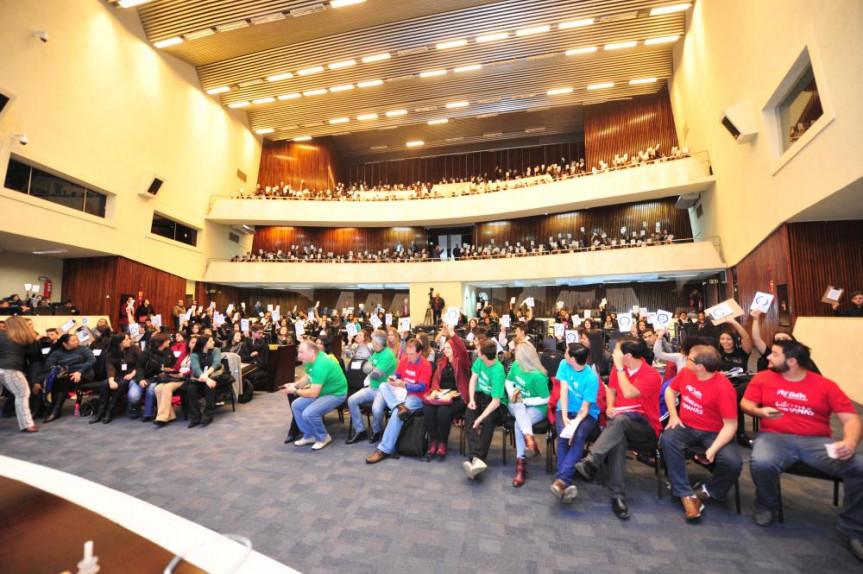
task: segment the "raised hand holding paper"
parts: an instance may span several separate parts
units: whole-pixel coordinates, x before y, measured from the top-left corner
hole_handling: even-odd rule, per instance
[[[623,332],[629,332],[632,327],[633,323],[633,318],[631,313],[626,313],[624,314],[619,314],[617,319],[618,325],[619,330]]]
[[[510,304],[510,305],[514,305],[516,301],[516,297],[511,297]]]
[[[666,328],[670,325],[673,318],[672,313],[660,309],[656,313],[656,318],[654,324],[655,327],[662,328]]]
[[[350,340],[354,338],[357,332],[356,325],[353,323],[348,323],[346,326],[346,330],[349,343],[351,341]]]
[[[297,321],[294,325],[296,334],[298,338],[302,338],[305,333],[304,322],[302,321]]]
[[[556,338],[559,338],[564,337],[565,333],[565,325],[562,323],[556,323],[554,326],[554,334]]]
[[[410,331],[411,328],[410,323],[410,319],[411,318],[407,317],[405,318],[401,318],[399,322],[399,331],[402,332],[406,332]]]
[[[500,318],[500,323],[501,327],[506,328],[510,328],[511,322],[510,316],[508,315],[502,315]]]
[[[135,337],[139,336],[140,333],[139,326],[133,323],[129,325],[129,334],[131,337]]]
[[[525,304],[528,306],[526,307],[532,308],[535,306],[535,302],[533,297],[527,297],[529,298],[525,299]]]
[[[565,340],[567,344],[576,343],[578,342],[579,338],[578,332],[575,330],[565,330]]]
[[[583,315],[584,319],[588,319],[591,318],[591,310],[587,309],[586,308],[583,312]]]
[[[162,324],[162,318],[160,314],[156,314],[158,315],[153,315],[151,318],[151,322],[153,326],[157,328],[161,328]]]
[[[74,319],[69,319],[69,320],[62,324],[60,328],[60,330],[64,333],[68,332],[75,324],[76,323]]]
[[[757,292],[754,297],[751,305],[749,310],[757,310],[763,313],[767,313],[769,310],[774,298],[772,294]]]
[[[827,289],[822,297],[822,302],[833,304],[834,303],[838,303],[841,297],[844,292],[844,289],[839,288],[829,285]]]
[[[460,309],[457,307],[449,307],[444,317],[444,322],[448,325],[454,326],[458,324],[460,313]]]
[[[391,313],[387,313],[386,315],[385,313],[385,322],[386,326],[388,326],[392,325],[393,320],[393,316]]]
[[[649,312],[646,317],[648,323],[652,325],[656,325],[656,313],[654,312]]]
[[[706,315],[709,317],[714,325],[718,325],[725,322],[730,319],[744,315],[744,311],[740,307],[734,299],[729,299],[705,310]]]
[[[249,319],[241,319],[240,323],[241,325],[241,331],[245,332],[249,331],[249,326],[250,324]]]
[[[382,324],[381,320],[376,316],[378,315],[371,315],[369,320],[373,327],[376,329],[380,328]]]

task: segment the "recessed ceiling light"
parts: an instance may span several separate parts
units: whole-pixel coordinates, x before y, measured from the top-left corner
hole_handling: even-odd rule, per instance
[[[294,92],[296,93],[283,94],[278,96],[278,100],[282,101],[299,98],[300,98],[302,94]]]
[[[137,6],[152,1],[150,0],[119,0],[118,5],[123,8],[128,8]]]
[[[345,123],[349,122],[349,118],[347,117],[339,117],[341,118],[330,119],[328,123],[332,125]]]
[[[551,29],[549,25],[543,25],[527,28],[521,29],[516,31],[516,36],[520,37],[525,36],[541,33],[547,32]]]
[[[564,54],[568,56],[595,52],[599,49],[595,46],[591,46],[589,47],[585,47],[568,50]]]
[[[338,8],[356,4],[363,3],[367,0],[331,0],[330,5],[333,8]]]
[[[251,102],[256,105],[268,103],[271,103],[275,101],[275,98],[271,97],[265,97],[267,98],[256,99]]]
[[[627,41],[629,42],[624,42],[608,44],[604,46],[604,50],[612,50],[628,48],[633,47],[638,43],[634,41]]]
[[[308,97],[310,96],[321,95],[327,93],[327,89],[314,89],[316,90],[311,90],[303,92],[303,95]]]
[[[483,134],[483,137],[486,138],[492,138],[497,137],[503,135],[502,132],[494,132],[492,133],[487,133]]]
[[[595,22],[594,18],[588,18],[584,19],[576,20],[561,23],[558,25],[558,29],[567,29],[586,26],[591,25]]]
[[[429,120],[427,125],[431,125],[444,124],[449,122],[448,118],[441,118],[439,119]]]
[[[418,140],[414,140],[416,141],[410,141],[406,142],[406,146],[409,147],[415,147],[424,145],[424,141]]]
[[[407,110],[403,109],[398,109],[400,110],[395,110],[386,112],[385,114],[387,117],[391,117],[402,116],[407,114]]]
[[[238,102],[232,103],[227,106],[230,108],[239,108],[246,107],[250,105],[250,102],[246,101],[242,101],[244,102]]]
[[[446,74],[447,71],[444,69],[440,70],[437,70],[419,73],[419,77],[424,78],[438,76]]]
[[[467,45],[467,39],[457,39],[459,40],[454,40],[443,42],[436,44],[436,48],[439,50],[443,50],[451,48],[461,47]]]
[[[240,29],[248,27],[249,25],[248,21],[244,20],[240,20],[235,22],[219,25],[216,26],[216,29],[220,32],[226,32]]]
[[[304,136],[299,136],[294,138],[293,141],[298,142],[304,141],[308,141],[312,139],[312,136],[306,135]]]
[[[531,127],[533,128],[529,128],[525,129],[525,133],[535,133],[542,132],[546,130],[546,127]]]
[[[276,12],[274,13],[250,18],[251,23],[254,25],[260,25],[273,22],[278,21],[285,19],[285,14],[282,12]]]
[[[457,102],[453,102],[447,103],[445,107],[448,109],[450,109],[466,107],[469,105],[469,101],[455,101]]]
[[[478,70],[482,68],[482,64],[474,64],[470,65],[458,67],[453,70],[455,73],[459,73],[471,71]]]
[[[263,128],[255,130],[255,133],[261,135],[272,133],[275,131],[274,128]]]
[[[367,114],[362,114],[357,116],[356,119],[360,121],[364,121],[377,119],[378,118],[378,114],[374,113],[371,113]]]
[[[644,41],[644,45],[653,45],[658,44],[675,42],[679,39],[679,35],[673,35],[669,36],[649,39]]]
[[[330,92],[338,92],[350,90],[354,89],[354,88],[353,84],[345,84],[347,85],[343,85],[335,86],[330,88]]]
[[[183,40],[180,36],[171,38],[155,42],[153,43],[154,47],[159,48],[163,48],[179,44],[183,42]]]
[[[474,40],[478,43],[482,43],[504,39],[509,37],[509,32],[498,32],[500,33],[495,33],[479,36]]]
[[[682,4],[676,4],[663,6],[652,8],[650,12],[650,16],[663,15],[677,12],[684,11],[690,7],[692,3],[684,3]]]
[[[323,72],[324,70],[323,66],[309,67],[311,68],[302,69],[297,72],[300,76],[304,76],[313,74]]]
[[[223,87],[212,88],[206,91],[206,93],[210,95],[214,95],[228,92],[230,91],[230,87],[226,86],[221,86]]]
[[[383,53],[364,57],[362,59],[362,63],[371,63],[386,60],[391,58],[390,53]]]
[[[262,84],[264,83],[264,79],[257,78],[257,79],[240,82],[238,84],[239,87],[243,88]]]
[[[630,81],[629,84],[632,85],[646,84],[650,83],[654,83],[658,80],[655,77],[653,78],[635,79]]]
[[[371,80],[360,82],[356,85],[361,88],[362,88],[378,86],[383,84],[383,81],[379,79],[375,79],[377,80]]]
[[[557,95],[568,94],[573,92],[573,88],[571,87],[564,87],[566,88],[562,88],[552,89],[547,92],[547,95]]]
[[[33,254],[41,255],[52,254],[59,254],[68,252],[68,249],[58,249],[36,250],[32,251]]]
[[[188,33],[184,33],[183,37],[186,41],[190,41],[199,39],[210,36],[215,34],[215,31],[211,28],[205,28],[200,30]]]
[[[612,82],[608,82],[604,83],[601,83],[589,85],[587,86],[587,90],[594,90],[608,88],[613,87],[615,84]]]
[[[266,77],[268,82],[274,82],[283,80],[293,78],[293,74],[289,72],[284,73]]]
[[[328,65],[328,68],[332,70],[335,69],[339,69],[349,67],[356,65],[356,60],[352,59],[348,60],[334,63]]]

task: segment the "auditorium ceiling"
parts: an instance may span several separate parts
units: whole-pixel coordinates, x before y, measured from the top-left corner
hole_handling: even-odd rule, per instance
[[[344,157],[388,155],[408,149],[449,148],[483,141],[496,148],[510,140],[558,138],[581,132],[582,106],[661,91],[672,72],[672,50],[685,33],[686,3],[651,0],[267,0],[152,0],[135,6],[148,39],[156,48],[196,66],[202,89],[227,107],[246,114],[250,128],[270,140],[304,140],[331,136]],[[130,5],[141,0],[119,0]]]

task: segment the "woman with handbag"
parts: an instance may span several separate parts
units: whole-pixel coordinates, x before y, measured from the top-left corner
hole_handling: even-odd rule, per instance
[[[60,417],[63,405],[71,389],[93,381],[94,375],[95,356],[89,348],[80,344],[77,334],[67,333],[59,337],[47,359],[45,367],[48,374],[46,378],[46,391],[51,391],[51,406],[45,419],[45,423],[51,422]],[[47,389],[49,380],[51,389]]]
[[[189,340],[178,343],[185,346],[184,350],[180,351],[179,355],[174,352],[177,359],[174,365],[174,372],[167,373],[156,387],[155,392],[157,407],[156,417],[153,423],[158,427],[163,427],[176,418],[173,406],[173,392],[185,384],[191,373],[191,363],[192,351],[196,345],[198,337],[193,335]]]
[[[34,343],[40,338],[33,327],[31,320],[20,316],[14,316],[7,319],[5,331],[0,331],[0,386],[7,388],[15,396],[15,409],[19,426],[22,432],[34,433],[38,431],[31,414],[29,406],[30,388],[24,374],[26,361],[40,360],[38,347]]]
[[[198,338],[191,356],[191,367],[192,371],[187,393],[187,406],[190,420],[189,427],[206,426],[212,422],[215,405],[215,393],[223,367],[221,363],[221,350],[215,346],[213,338],[207,335],[203,335]],[[200,410],[199,399],[200,395],[204,394],[205,402],[203,415]]]
[[[443,459],[447,453],[447,446],[453,418],[463,416],[469,399],[470,362],[465,345],[461,338],[454,334],[449,327],[445,326],[440,331],[446,338],[443,350],[443,356],[438,360],[436,369],[431,381],[430,390],[423,396],[424,423],[430,442],[428,456],[438,455]]]

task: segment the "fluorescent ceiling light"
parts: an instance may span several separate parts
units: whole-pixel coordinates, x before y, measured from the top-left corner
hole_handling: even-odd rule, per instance
[[[216,28],[219,32],[226,32],[240,29],[248,27],[249,25],[248,21],[244,20],[241,20],[227,24],[217,25]]]
[[[300,76],[304,76],[313,74],[323,72],[324,70],[323,66],[309,67],[311,68],[302,69],[297,72]]]
[[[59,254],[68,252],[68,249],[48,249],[46,250],[35,250],[31,252],[34,254],[40,255],[51,254]]]
[[[316,90],[311,90],[303,92],[303,95],[307,97],[311,96],[320,95],[327,93],[327,89],[314,89]]]
[[[650,16],[663,15],[687,10],[691,6],[691,2],[682,4],[669,5],[652,8],[650,12]]]
[[[386,112],[386,117],[391,117],[402,116],[407,114],[407,110],[403,109],[399,109],[401,110],[395,110]]]
[[[293,92],[295,93],[291,93],[278,96],[278,100],[282,101],[287,100],[299,98],[302,97],[300,93]]]
[[[436,119],[428,121],[428,125],[435,125],[448,123],[448,118],[442,118],[440,119]]]
[[[337,118],[329,120],[329,124],[333,125],[338,124],[350,122],[348,117],[340,117],[342,118]]]
[[[212,88],[206,91],[206,93],[210,95],[214,95],[228,92],[230,91],[230,87],[226,86],[221,86],[223,87]]]
[[[334,63],[328,65],[328,68],[332,70],[335,69],[339,69],[349,67],[356,65],[356,60],[352,59],[348,60]]]
[[[612,82],[608,82],[604,83],[601,83],[589,85],[587,86],[587,90],[594,90],[608,88],[613,87],[615,84]]]
[[[520,37],[525,36],[541,33],[547,32],[551,29],[549,25],[543,25],[534,27],[522,29],[516,31],[516,36]]]
[[[360,82],[356,85],[361,88],[362,88],[378,86],[383,84],[383,81],[379,79],[375,79],[377,80],[372,80]]]
[[[293,78],[293,74],[289,72],[284,73],[266,77],[268,82],[274,82],[283,80]]]
[[[594,24],[594,18],[587,18],[583,19],[566,22],[561,23],[558,25],[558,29],[567,29],[586,26]]]
[[[482,64],[472,64],[474,65],[469,65],[455,68],[453,71],[456,73],[459,73],[471,71],[478,70],[482,68]]]
[[[406,142],[406,146],[409,147],[415,147],[424,145],[424,141],[418,140],[414,141],[410,141]]]
[[[504,39],[509,37],[509,32],[498,32],[500,33],[495,33],[479,36],[474,40],[478,43],[482,43]]]
[[[495,132],[491,133],[486,133],[481,137],[488,138],[492,138],[497,137],[503,135],[502,132]]]
[[[304,141],[308,141],[312,139],[312,136],[306,135],[304,136],[299,136],[294,138],[293,141],[298,142]]]
[[[627,41],[629,42],[614,43],[605,45],[604,48],[606,50],[613,50],[633,47],[638,43],[635,41]]]
[[[350,90],[354,89],[354,88],[353,84],[345,84],[347,85],[343,85],[335,86],[330,88],[330,92],[338,92]]]
[[[261,135],[272,133],[275,131],[274,128],[262,128],[254,131],[256,132],[254,133]]]
[[[266,97],[264,98],[256,99],[252,101],[253,104],[258,105],[262,104],[271,103],[275,101],[275,97]]]
[[[476,116],[477,119],[482,119],[496,117],[500,114],[497,113],[484,113],[486,114],[481,114]]]
[[[654,83],[658,80],[655,77],[653,78],[635,79],[630,81],[629,84],[632,85],[638,85],[643,84]]]
[[[278,21],[285,19],[285,14],[281,12],[274,13],[250,18],[251,23],[255,25],[260,25],[273,22]]]
[[[568,94],[573,92],[573,88],[571,87],[564,87],[566,88],[562,88],[552,89],[547,92],[547,95],[554,96],[552,95],[557,95]]]
[[[246,101],[242,101],[244,102],[238,102],[232,103],[227,106],[230,108],[239,108],[246,107],[250,105],[250,102]]]
[[[377,119],[378,118],[378,114],[374,113],[370,113],[366,114],[362,114],[357,116],[356,119],[360,121],[364,121]]]
[[[190,41],[210,36],[215,34],[215,31],[211,28],[204,28],[204,29],[188,33],[183,34],[183,38],[187,41]]]
[[[133,7],[144,4],[152,0],[119,0],[118,5],[123,8],[128,8]]]
[[[363,63],[371,63],[386,60],[391,58],[390,53],[382,53],[374,55],[363,57],[362,60]]]
[[[547,129],[544,127],[531,127],[533,128],[529,128],[525,129],[525,133],[536,133],[545,131]]]
[[[436,44],[436,48],[439,50],[443,50],[451,48],[461,47],[467,45],[467,40],[463,39],[459,39],[457,40],[453,40]]]
[[[649,39],[644,41],[644,45],[652,45],[666,43],[674,42],[679,39],[679,35],[669,36]]]
[[[422,78],[432,77],[446,74],[447,71],[444,69],[442,70],[437,70],[425,72],[420,73],[419,76]]]
[[[447,103],[445,107],[448,109],[450,109],[466,107],[469,105],[469,101],[455,101],[457,102],[453,102]]]
[[[183,42],[183,40],[180,36],[171,38],[155,42],[153,45],[157,48],[163,48],[179,44]]]
[[[338,8],[356,4],[363,3],[367,0],[331,0],[330,5],[333,8]]]
[[[585,47],[568,50],[565,53],[566,56],[569,56],[582,54],[595,52],[599,49],[595,46],[591,46],[589,47]]]
[[[374,150],[383,150],[388,148],[388,145],[375,145],[377,146],[373,146],[369,149]]]

